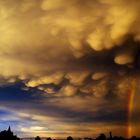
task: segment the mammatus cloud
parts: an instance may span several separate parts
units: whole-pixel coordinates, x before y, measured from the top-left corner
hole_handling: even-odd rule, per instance
[[[19,2],[11,1],[7,0],[1,3],[1,28],[0,26],[1,33],[1,37],[0,41],[1,47],[1,67],[4,67],[1,70],[1,75],[8,76],[18,76],[27,75],[38,76],[46,74],[51,74],[48,72],[56,72],[56,70],[61,70],[67,73],[66,69],[71,71],[75,65],[73,61],[80,61],[81,57],[91,55],[96,56],[92,63],[94,64],[96,61],[96,57],[102,57],[103,50],[108,52],[108,55],[111,55],[109,51],[113,49],[119,47],[120,51],[114,53],[112,60],[117,64],[126,65],[124,64],[133,63],[135,57],[135,53],[133,53],[136,47],[136,45],[131,44],[132,46],[129,44],[123,44],[127,38],[128,35],[132,35],[134,42],[139,40],[140,32],[138,27],[139,17],[139,7],[140,3],[136,1],[125,0],[125,1],[116,0],[112,2],[105,0],[92,1],[90,0],[85,1],[73,0],[66,3],[65,0],[58,0],[54,1],[48,0],[43,0],[39,2],[35,0],[30,1],[23,0]],[[78,69],[82,70],[82,67]]]

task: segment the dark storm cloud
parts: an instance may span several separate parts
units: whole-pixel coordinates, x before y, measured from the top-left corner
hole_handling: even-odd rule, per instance
[[[29,88],[27,89],[22,81],[18,81],[20,82],[13,83],[15,84],[7,85],[0,87],[0,100],[3,101],[16,101],[20,100],[21,102],[32,101],[36,99],[39,99],[40,94],[39,91],[38,91],[34,88]]]
[[[56,2],[43,0],[39,2],[35,0],[30,1],[23,0],[19,2],[6,0],[7,1],[1,2],[1,31],[3,35],[0,41],[1,45],[1,65],[0,75],[6,79],[5,81],[1,80],[1,84],[9,84],[11,80],[13,82],[19,79],[23,80],[27,87],[37,87],[45,93],[57,93],[63,96],[71,96],[77,93],[82,92],[91,93],[96,92],[97,95],[104,92],[103,96],[107,95],[108,89],[105,89],[109,80],[113,81],[114,77],[119,77],[123,74],[127,74],[139,67],[139,30],[135,29],[139,20],[139,15],[137,14],[139,10],[138,5],[140,5],[138,1],[132,2],[128,0],[111,2],[107,0],[103,0],[91,1],[92,0],[85,1],[73,0],[67,3],[63,0],[56,0]],[[99,85],[103,87],[103,91],[99,91],[99,89],[90,89],[94,85]],[[53,84],[54,86],[41,87],[45,85]],[[70,81],[66,84],[61,84],[66,80]],[[98,84],[94,84],[98,80],[102,81]],[[82,85],[84,88],[80,89]]]
[[[39,101],[35,101],[31,99],[25,101],[25,100],[20,98],[10,99],[7,98],[7,101],[3,100],[1,102],[1,106],[3,107],[10,108],[7,110],[11,111],[9,110],[19,113],[21,113],[16,110],[22,110],[22,113],[27,113],[28,115],[29,111],[33,116],[36,115],[47,116],[57,118],[58,116],[58,120],[63,122],[72,123],[83,123],[81,122],[88,123],[96,123],[100,122],[107,123],[116,123],[120,122],[124,123],[126,120],[126,113],[125,106],[124,106],[121,111],[116,104],[111,106],[109,105],[113,102],[107,103],[102,103],[98,108],[96,107],[98,103],[91,103],[95,109],[90,109],[88,103],[84,104],[83,102],[83,108],[81,108],[81,106],[79,104],[75,103],[77,109],[75,110],[73,109],[72,104],[64,106],[63,105],[59,106],[57,102],[55,102],[56,99],[52,99],[50,100],[54,100],[54,102],[50,101],[52,102],[46,100],[45,104],[41,104]],[[22,116],[19,118],[26,120],[35,121],[39,121],[34,118],[32,118],[29,116]],[[3,110],[1,115],[13,116],[8,113],[9,112],[4,111]],[[66,99],[65,98],[60,101],[61,102],[62,102]],[[81,99],[78,97],[77,97],[77,101]],[[95,102],[94,99],[93,102]],[[14,98],[14,94],[13,97]]]

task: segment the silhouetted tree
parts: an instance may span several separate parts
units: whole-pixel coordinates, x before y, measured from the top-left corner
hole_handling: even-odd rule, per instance
[[[66,140],[72,140],[74,139],[70,136],[66,138],[68,139]]]
[[[49,137],[45,140],[53,140],[51,139],[53,138]]]
[[[85,137],[87,138],[84,138],[84,140],[93,140],[93,139],[89,137]]]
[[[106,138],[105,134],[101,133],[103,134],[99,134],[101,135],[97,137],[96,140],[106,140]]]
[[[34,139],[36,140],[40,140],[42,139],[38,136]]]
[[[136,136],[132,136],[131,140],[136,140],[137,139]]]
[[[115,136],[114,135],[113,140],[124,140],[124,138],[122,137]]]

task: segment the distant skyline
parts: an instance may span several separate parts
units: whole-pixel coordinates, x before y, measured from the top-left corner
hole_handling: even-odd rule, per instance
[[[30,137],[38,135],[41,137],[47,136],[54,137],[65,137],[69,135],[76,137],[92,137],[96,136],[101,132],[108,134],[109,130],[115,135],[129,137],[133,135],[140,136],[140,95],[140,28],[140,1],[136,0],[59,0],[0,0],[0,92],[0,131],[7,128],[10,125],[13,131],[20,137]]]

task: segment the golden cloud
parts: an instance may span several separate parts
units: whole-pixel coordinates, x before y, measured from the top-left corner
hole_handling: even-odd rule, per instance
[[[122,45],[127,39],[127,35],[132,35],[134,41],[139,41],[140,32],[139,28],[139,7],[140,3],[136,0],[132,2],[128,0],[121,1],[121,0],[108,1],[108,0],[86,1],[82,0],[72,0],[68,2],[64,0],[46,0],[38,1],[34,0],[28,1],[27,0],[15,1],[6,0],[0,2],[0,30],[1,34],[0,43],[0,75],[13,82],[17,80],[17,79],[26,80],[26,86],[35,87],[45,84],[49,84],[51,83],[57,85],[61,83],[64,79],[68,79],[71,85],[77,86],[81,86],[89,76],[94,79],[100,79],[105,76],[101,73],[109,69],[113,69],[110,65],[105,66],[103,61],[114,61],[118,65],[124,65],[133,64],[135,60],[135,53],[129,53],[137,48],[136,45],[129,47],[129,51]],[[122,53],[118,53],[114,51],[118,48],[124,52]],[[100,73],[96,73],[97,69],[102,69]],[[107,52],[107,56],[103,54]],[[91,75],[91,72],[96,74]]]

